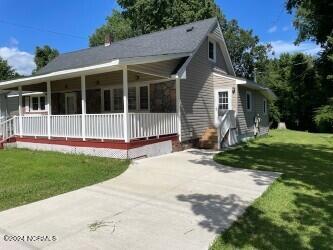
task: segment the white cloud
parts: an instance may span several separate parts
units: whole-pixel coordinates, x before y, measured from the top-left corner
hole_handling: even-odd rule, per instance
[[[32,72],[36,67],[35,63],[34,62],[34,55],[31,54],[27,52],[19,50],[17,47],[10,47],[12,48],[6,47],[0,47],[0,57],[8,61],[8,64],[16,70],[19,74],[24,75],[30,75]],[[14,40],[18,43],[16,39]]]
[[[276,40],[278,41],[273,41],[269,42],[272,46],[275,53],[275,57],[277,57],[281,55],[283,53],[289,53],[302,52],[306,54],[314,55],[318,53],[321,49],[320,46],[310,42],[304,42],[297,46],[292,43],[294,42],[290,42],[281,40]]]
[[[290,26],[285,26],[281,29],[286,32],[286,31],[290,30]]]
[[[268,29],[268,33],[273,33],[277,31],[277,26],[275,25],[273,26]]]
[[[17,46],[19,43],[17,39],[13,37],[12,36],[9,40],[10,47],[17,47]]]

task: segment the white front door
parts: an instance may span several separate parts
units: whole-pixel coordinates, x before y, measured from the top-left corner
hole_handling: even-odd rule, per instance
[[[65,93],[65,110],[66,114],[76,114],[77,112],[77,101],[76,97],[77,97],[76,93]]]
[[[218,121],[218,117],[223,115],[227,110],[232,110],[232,94],[231,89],[215,89],[215,120],[216,124]]]

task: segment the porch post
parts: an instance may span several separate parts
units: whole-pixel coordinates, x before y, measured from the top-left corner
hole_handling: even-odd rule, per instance
[[[22,87],[20,86],[18,87],[19,95],[19,134],[21,138],[23,136],[22,123],[22,115],[23,111],[22,104]]]
[[[180,78],[177,74],[176,79],[176,106],[178,129],[179,140],[181,143],[181,107],[180,90]]]
[[[51,82],[49,81],[47,81],[47,107],[48,111],[47,116],[47,127],[48,135],[48,139],[51,139],[51,114],[52,110],[51,101]]]
[[[123,118],[124,134],[124,138],[125,142],[129,142],[130,141],[129,134],[129,128],[128,119],[129,121],[128,114],[128,73],[127,66],[126,64],[123,68],[123,105],[124,111]]]
[[[81,119],[82,117],[82,138],[85,142],[86,138],[86,121],[85,117],[86,113],[86,82],[85,75],[81,75],[81,98],[82,114]]]

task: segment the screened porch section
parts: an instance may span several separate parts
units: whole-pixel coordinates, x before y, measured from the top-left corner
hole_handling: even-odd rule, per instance
[[[110,140],[123,140],[128,143],[132,140],[178,134],[180,120],[177,111],[177,105],[176,80],[128,70],[126,69],[104,73],[50,81],[19,87],[19,115],[13,117],[10,123],[12,127],[12,134],[21,137],[31,137],[64,138],[68,139],[73,138],[85,140],[89,139]],[[40,94],[28,96],[21,95],[27,91],[33,91]],[[8,125],[2,123],[3,127]]]

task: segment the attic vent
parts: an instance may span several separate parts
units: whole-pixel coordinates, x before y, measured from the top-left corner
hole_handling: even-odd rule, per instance
[[[193,26],[191,27],[186,29],[186,32],[190,32],[193,31],[194,27]]]

